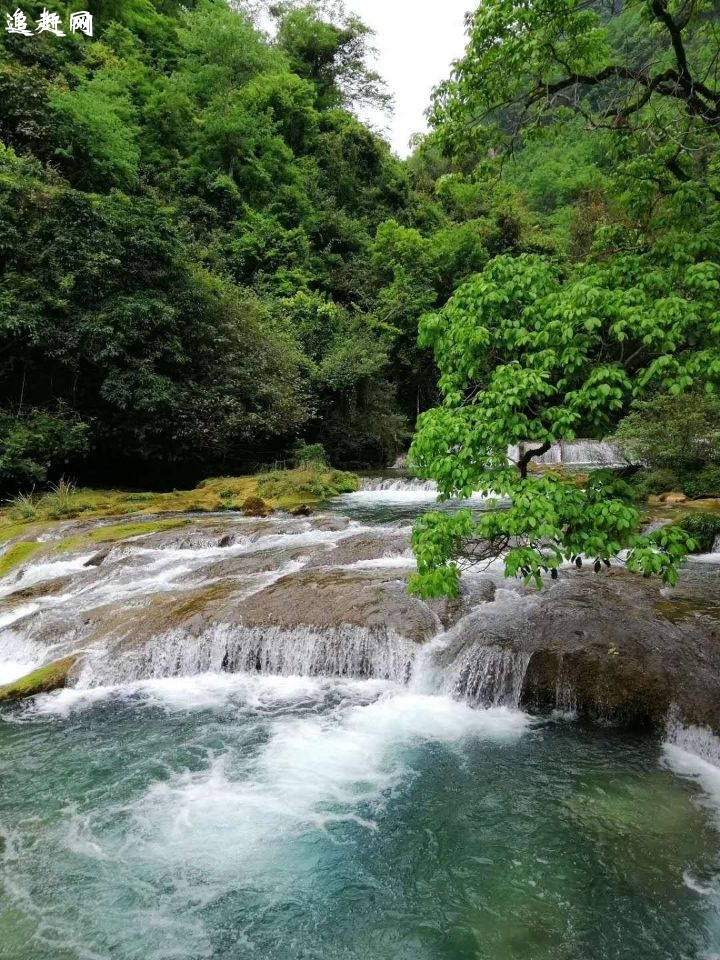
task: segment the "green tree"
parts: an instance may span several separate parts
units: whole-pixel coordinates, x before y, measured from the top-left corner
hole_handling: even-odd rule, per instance
[[[464,57],[455,66],[452,78],[437,88],[433,121],[464,138],[472,126],[482,129],[482,123],[492,118],[509,135],[525,134],[529,127],[540,126],[548,120],[580,113],[593,126],[607,126],[624,132],[634,128],[647,132],[662,123],[666,132],[679,111],[665,112],[666,103],[676,106],[692,123],[716,136],[720,133],[720,116],[717,105],[720,94],[715,75],[718,14],[713,2],[676,3],[671,0],[632,0],[625,4],[542,1],[529,5],[518,0],[492,0],[481,5],[470,20],[470,40]],[[678,137],[675,156],[688,151]]]
[[[421,417],[411,456],[424,475],[436,479],[443,498],[466,497],[476,490],[509,502],[508,508],[485,513],[479,519],[466,509],[453,516],[433,512],[418,523],[413,537],[420,570],[413,587],[426,595],[457,594],[461,563],[491,558],[507,550],[506,573],[541,582],[543,574],[553,574],[562,562],[586,556],[598,568],[628,548],[627,566],[646,575],[658,573],[672,584],[687,545],[683,532],[665,529],[645,538],[637,535],[639,516],[627,485],[607,472],[594,473],[583,487],[556,475],[532,477],[527,470],[533,458],[547,451],[554,441],[607,436],[631,401],[660,388],[677,395],[701,382],[711,391],[720,383],[720,269],[715,245],[704,247],[707,239],[685,234],[669,252],[665,244],[643,256],[633,253],[581,266],[565,275],[554,264],[538,256],[498,257],[480,274],[458,290],[445,309],[422,320],[421,341],[434,348],[444,403]],[[518,464],[508,464],[508,445],[520,445]]]
[[[292,3],[280,3],[271,8],[278,21],[277,45],[287,55],[293,71],[314,85],[321,109],[343,106],[368,105],[384,108],[389,106],[391,99],[379,74],[368,65],[375,52],[370,44],[373,33],[356,15],[346,13],[341,5],[310,3],[299,5]]]
[[[505,508],[477,517],[465,509],[456,515],[430,514],[418,523],[413,537],[420,570],[413,587],[426,595],[456,594],[462,565],[506,554],[506,572],[540,583],[564,562],[588,560],[597,570],[623,552],[629,569],[673,582],[688,545],[686,533],[671,528],[642,538],[630,488],[611,472],[594,473],[583,487],[556,475],[532,476],[528,466],[555,441],[610,435],[631,405],[662,393],[677,396],[693,390],[716,391],[720,380],[719,273],[720,218],[717,207],[716,12],[709,4],[677,5],[660,0],[634,0],[624,5],[487,0],[471,18],[468,50],[434,98],[434,139],[464,164],[461,186],[497,177],[513,182],[541,220],[538,224],[547,252],[570,254],[571,260],[526,254],[498,257],[454,295],[446,307],[421,321],[421,342],[434,349],[444,404],[421,418],[412,454],[426,475],[437,480],[442,497],[463,497],[478,489],[503,500]],[[511,147],[518,165],[497,163],[505,147]],[[508,446],[520,445],[517,464],[507,463]]]

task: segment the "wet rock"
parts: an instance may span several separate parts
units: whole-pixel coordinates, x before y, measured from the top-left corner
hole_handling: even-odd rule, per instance
[[[720,729],[720,565],[689,564],[676,591],[616,569],[597,575],[588,570],[568,572],[541,591],[504,579],[501,568],[465,576],[458,600],[425,602],[406,594],[407,566],[397,562],[410,548],[407,528],[350,528],[349,518],[338,516],[243,518],[225,514],[205,517],[179,529],[160,530],[117,547],[98,564],[69,574],[62,562],[53,573],[54,554],[49,547],[41,580],[8,593],[9,606],[44,597],[40,609],[22,619],[23,640],[102,661],[111,680],[113,657],[151,646],[157,638],[176,637],[192,651],[225,630],[231,639],[240,631],[258,631],[264,637],[281,637],[288,650],[299,635],[313,635],[326,652],[363,636],[390,646],[403,640],[422,643],[445,631],[448,635],[437,666],[450,674],[460,661],[471,665],[473,650],[499,649],[512,670],[521,669],[522,702],[530,708],[577,708],[581,713],[647,725],[662,726],[671,704],[677,704],[684,721]],[[170,654],[156,669],[176,670],[177,665]],[[182,546],[188,551],[179,558],[157,556]],[[56,594],[73,593],[72,602],[54,598]],[[263,640],[267,664],[272,640]]]
[[[380,530],[376,532],[364,532],[344,538],[333,549],[311,561],[307,567],[324,566],[346,566],[361,562],[398,557],[406,553],[410,548],[409,534],[401,531],[389,534],[385,531]]]
[[[112,546],[108,546],[98,552],[85,562],[84,567],[98,567],[102,565],[112,551]]]
[[[296,574],[285,577],[248,598],[242,605],[241,614],[242,622],[247,625],[271,625],[287,629],[296,626],[331,629],[343,626],[360,626],[379,631],[390,631],[399,636],[419,642],[428,640],[437,633],[441,626],[437,617],[424,602],[407,594],[405,582],[371,574],[334,570],[303,570]]]
[[[720,588],[720,571],[707,571],[695,582],[691,573],[676,591],[663,590],[662,585],[615,570],[603,576],[584,571],[564,576],[541,592],[513,598],[506,589],[494,603],[483,606],[457,625],[455,640],[444,656],[450,660],[468,652],[469,647],[495,647],[529,655],[520,703],[535,709],[572,709],[589,716],[618,720],[641,726],[662,726],[674,703],[686,722],[707,725],[720,734],[720,606],[709,606],[706,599]]]
[[[344,516],[332,514],[326,514],[322,515],[315,515],[313,518],[313,528],[319,530],[329,532],[340,532],[346,530],[350,524],[349,518]]]
[[[304,517],[310,517],[313,512],[311,508],[307,504],[303,504],[293,508],[290,512],[291,516]]]
[[[480,577],[467,577],[461,583],[461,593],[459,598],[429,601],[429,606],[438,617],[446,631],[450,629],[480,604],[489,603],[495,601],[497,590],[497,583],[487,575]]]
[[[185,624],[185,628],[188,633],[195,637],[201,636],[206,627],[206,619],[202,613],[196,613],[191,616],[189,620]]]

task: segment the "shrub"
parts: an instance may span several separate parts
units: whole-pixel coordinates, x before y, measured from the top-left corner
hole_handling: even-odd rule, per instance
[[[709,465],[702,469],[687,476],[683,483],[683,491],[689,496],[694,498],[713,497],[720,497],[720,465]]]
[[[314,444],[307,444],[304,440],[298,442],[295,447],[293,453],[293,460],[296,467],[301,468],[307,468],[313,466],[318,466],[325,467],[327,463],[327,457],[323,445],[318,443]]]
[[[39,511],[50,519],[62,519],[78,512],[86,505],[76,502],[76,485],[62,477],[57,484],[51,485],[50,491],[41,498],[38,504]]]
[[[645,499],[652,495],[658,495],[666,492],[683,490],[683,483],[680,477],[674,471],[666,469],[659,469],[655,470],[644,470],[634,476],[630,481],[638,499]]]
[[[87,427],[64,407],[54,413],[38,410],[29,410],[20,415],[0,411],[0,488],[11,493],[41,484],[55,471],[59,471],[69,460],[87,451]]]
[[[670,470],[681,477],[687,477],[709,465],[720,467],[720,398],[696,391],[676,396],[665,394],[634,404],[629,415],[620,423],[613,440],[629,460],[646,463],[653,470]]]
[[[18,518],[26,520],[32,520],[36,518],[37,514],[37,508],[36,501],[33,491],[28,494],[21,493],[9,501],[13,518]]]
[[[707,513],[696,513],[684,517],[678,524],[681,528],[691,535],[698,547],[694,552],[701,553],[708,553],[712,551],[714,544],[720,533],[720,513],[713,514]]]
[[[339,471],[331,471],[316,464],[306,468],[289,471],[275,471],[258,477],[258,492],[262,497],[275,500],[293,500],[301,503],[307,500],[322,500],[343,493],[353,492],[359,488],[359,480],[355,475]]]

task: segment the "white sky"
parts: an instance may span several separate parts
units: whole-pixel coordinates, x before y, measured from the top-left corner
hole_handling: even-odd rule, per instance
[[[465,46],[464,13],[477,7],[477,0],[346,0],[347,9],[355,13],[375,31],[374,45],[380,51],[376,67],[396,99],[394,116],[388,120],[374,116],[368,117],[375,125],[386,127],[393,149],[403,157],[409,153],[408,142],[413,133],[427,130],[424,112],[428,107],[432,88],[449,75],[451,62],[462,55]]]

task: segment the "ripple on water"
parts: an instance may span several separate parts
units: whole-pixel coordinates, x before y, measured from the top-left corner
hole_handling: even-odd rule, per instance
[[[98,957],[147,958],[252,957],[372,960],[385,957],[546,960],[562,957],[694,958],[717,945],[708,931],[719,906],[704,889],[712,886],[717,834],[696,802],[699,786],[662,769],[657,744],[613,730],[536,721],[508,708],[476,710],[449,697],[423,694],[387,682],[295,677],[209,675],[132,683],[104,689],[62,691],[11,711],[22,723],[0,723],[0,821],[6,829],[4,911],[0,913],[0,941],[15,960]]]

